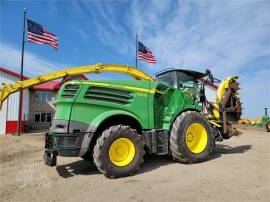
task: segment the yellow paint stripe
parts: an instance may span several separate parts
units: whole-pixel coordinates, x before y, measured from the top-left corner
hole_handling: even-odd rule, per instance
[[[66,83],[71,84],[89,84],[99,86],[105,86],[109,87],[125,89],[137,91],[149,93],[153,93],[152,94],[156,93],[165,94],[162,92],[158,91],[154,89],[149,89],[136,87],[120,85],[116,84],[101,83],[97,82],[87,81],[71,81]]]

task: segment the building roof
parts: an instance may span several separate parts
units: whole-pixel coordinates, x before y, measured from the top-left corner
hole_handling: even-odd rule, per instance
[[[20,74],[17,73],[10,70],[4,68],[0,66],[0,72],[2,72],[10,75],[15,77],[20,78]],[[29,77],[23,76],[23,79],[26,79],[24,80],[29,79]]]
[[[48,82],[33,86],[32,89],[35,90],[52,91],[57,90],[61,87],[62,81],[63,80],[51,80],[53,81],[48,81]],[[2,72],[18,78],[20,78],[20,74],[17,73],[2,67],[0,67],[0,72]],[[88,80],[88,77],[85,75],[80,75],[78,76],[85,80]],[[29,77],[23,76],[24,81],[25,80],[30,78]]]
[[[38,90],[49,91],[58,90],[61,85],[60,86],[60,81],[51,81],[37,85],[33,86],[32,89],[34,90]]]

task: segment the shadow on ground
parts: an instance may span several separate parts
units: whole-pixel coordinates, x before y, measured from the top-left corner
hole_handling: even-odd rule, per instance
[[[235,147],[231,147],[227,145],[219,144],[218,143],[214,149],[214,151],[210,157],[210,160],[218,158],[224,154],[231,154],[244,153],[252,148],[252,146],[250,145],[243,145]]]
[[[79,175],[89,175],[98,174],[99,172],[92,161],[83,160],[79,160],[68,164],[57,166],[56,169],[59,175],[64,178],[67,178]]]
[[[82,160],[78,160],[80,161],[73,162],[68,164],[57,166],[56,169],[58,173],[61,177],[66,178],[73,177],[79,175],[88,175],[99,174],[99,172],[92,161]],[[140,174],[154,170],[159,168],[159,167],[175,163],[170,156],[162,156],[148,155],[144,157],[144,162],[140,169],[136,174]],[[250,145],[245,145],[234,147],[226,146],[228,145],[217,144],[214,150],[214,151],[211,155],[209,160],[212,160],[220,157],[225,154],[230,154],[243,153],[251,149],[253,147]]]
[[[101,173],[97,170],[97,169],[92,161],[83,160],[79,160],[68,164],[56,166],[56,170],[61,177],[66,178],[73,177],[79,175],[92,175]],[[145,156],[144,158],[144,162],[140,169],[136,174],[140,174],[145,172],[149,172],[162,166],[174,163],[174,161],[172,161],[171,157],[165,156],[156,156],[150,155],[152,156]]]
[[[142,165],[140,169],[137,173],[140,174],[147,172],[149,172],[153,170],[157,169],[162,166],[168,165],[174,163],[175,163],[170,156],[161,156],[151,155],[147,155],[144,159],[144,163]]]

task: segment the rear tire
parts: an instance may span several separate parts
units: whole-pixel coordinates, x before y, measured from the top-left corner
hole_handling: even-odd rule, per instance
[[[102,133],[101,137],[99,137],[95,146],[93,156],[95,164],[99,171],[109,178],[113,178],[124,177],[132,174],[139,169],[140,166],[143,162],[143,157],[145,153],[144,149],[144,145],[143,137],[138,134],[136,130],[129,127],[130,126],[116,125],[118,126],[113,126],[106,130]]]
[[[174,122],[171,130],[170,139],[170,149],[172,153],[173,158],[177,161],[183,163],[195,163],[204,161],[208,159],[214,147],[214,138],[211,132],[211,127],[205,117],[201,114],[197,112],[191,111],[187,111],[182,113],[178,116]]]

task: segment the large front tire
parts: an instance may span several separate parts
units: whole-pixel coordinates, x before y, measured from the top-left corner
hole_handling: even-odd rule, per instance
[[[96,144],[94,148],[94,155],[93,153],[94,162],[99,171],[109,178],[115,178],[122,177],[133,174],[137,170],[138,170],[143,161],[143,157],[145,153],[144,148],[144,142],[142,136],[139,135],[135,129],[131,129],[129,126],[117,125],[118,126],[113,126],[106,130],[102,133],[101,137],[99,137]]]
[[[171,130],[170,139],[170,147],[172,154],[173,158],[177,161],[183,163],[195,163],[204,161],[208,159],[213,149],[214,145],[214,139],[211,133],[211,128],[208,122],[205,117],[201,114],[197,112],[191,111],[187,111],[179,115],[174,122]]]

